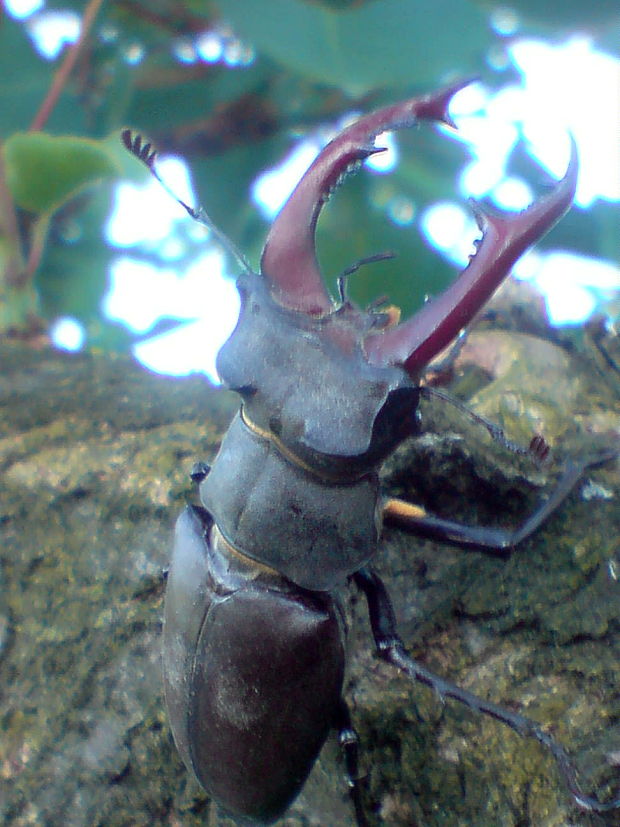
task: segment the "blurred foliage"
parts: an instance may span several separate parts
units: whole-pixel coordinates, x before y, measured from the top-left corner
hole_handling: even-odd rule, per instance
[[[604,30],[611,24],[619,25],[617,0],[599,0],[589,3],[582,0],[511,0],[506,6],[523,17],[525,21],[533,26],[540,24],[547,26],[549,30],[556,33],[562,29],[566,31],[576,27],[596,34]],[[478,6],[491,11],[502,5],[493,0],[476,0]]]
[[[6,167],[6,185],[15,205],[19,208],[38,215],[57,211],[64,204],[92,183],[120,172],[115,166],[103,142],[74,137],[54,137],[42,132],[14,133],[4,144],[4,160]]]
[[[491,45],[492,37],[482,12],[468,0],[436,0],[432,4],[402,0],[386,0],[362,4],[342,14],[299,0],[271,0],[261,8],[261,14],[256,14],[254,0],[220,0],[221,10],[239,33],[262,52],[311,80],[339,87],[353,97],[383,86],[436,84],[443,73],[470,73],[478,68],[480,58]],[[457,25],[445,25],[445,20],[453,20]]]
[[[106,246],[102,230],[110,208],[113,185],[122,178],[140,175],[117,139],[125,125],[149,137],[161,151],[182,154],[190,163],[199,197],[214,220],[256,264],[268,228],[250,199],[250,187],[260,172],[282,160],[299,136],[352,111],[363,111],[474,73],[496,88],[514,79],[509,69],[495,73],[486,62],[490,51],[505,43],[489,24],[489,15],[505,5],[486,0],[298,0],[156,0],[109,0],[99,11],[83,39],[73,70],[62,78],[68,49],[52,62],[37,54],[24,23],[13,20],[4,9],[0,17],[0,308],[0,333],[40,331],[50,318],[70,313],[86,325],[90,344],[124,347],[132,337],[100,315],[113,250]],[[455,273],[423,240],[414,224],[400,228],[388,218],[386,203],[399,194],[413,201],[417,215],[438,199],[455,199],[458,174],[466,159],[466,149],[452,139],[427,128],[400,134],[401,163],[389,177],[361,173],[349,180],[326,207],[318,229],[319,258],[330,279],[360,257],[391,248],[399,253],[396,260],[364,268],[351,281],[352,297],[363,303],[384,292],[410,312],[427,292],[438,292]],[[522,31],[548,37],[580,28],[620,55],[620,13],[617,0],[599,2],[515,0],[509,4],[522,16]],[[590,212],[576,211],[545,242],[553,246],[561,239],[577,252],[609,255],[609,228],[619,224],[619,205],[599,203]],[[221,40],[226,60],[180,60],[209,32]],[[72,9],[81,14],[94,9],[94,0],[50,0],[47,11]],[[61,94],[50,99],[54,78]]]

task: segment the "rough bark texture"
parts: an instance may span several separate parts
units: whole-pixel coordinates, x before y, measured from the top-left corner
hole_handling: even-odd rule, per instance
[[[0,686],[2,691],[0,757],[0,822],[8,824],[85,825],[232,824],[212,807],[185,771],[171,741],[163,704],[160,673],[160,635],[164,569],[174,518],[191,493],[187,475],[194,460],[212,458],[236,401],[200,379],[174,380],[149,375],[125,359],[99,355],[68,356],[6,343],[0,345],[0,576]],[[437,672],[475,692],[519,710],[551,727],[575,757],[584,787],[609,796],[617,784],[620,759],[620,577],[618,460],[591,472],[549,524],[505,562],[387,530],[376,563],[392,594],[402,635],[414,655]],[[507,827],[618,824],[618,816],[599,819],[572,808],[553,763],[540,746],[449,702],[444,706],[423,687],[411,685],[374,658],[361,599],[351,594],[350,660],[346,692],[361,739],[371,821],[377,825],[503,825]],[[473,337],[464,356],[484,379],[473,402],[520,438],[539,429],[563,451],[587,452],[597,436],[619,431],[620,413],[611,382],[556,346],[531,336],[496,333]],[[513,522],[534,503],[545,474],[493,446],[459,414],[433,405],[427,416],[439,435],[428,433],[406,446],[386,472],[390,491],[420,500],[435,511],[469,522]],[[303,793],[282,825],[353,825],[336,747],[329,742]]]

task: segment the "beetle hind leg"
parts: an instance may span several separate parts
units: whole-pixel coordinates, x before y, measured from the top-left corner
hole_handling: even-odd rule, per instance
[[[388,593],[381,579],[369,568],[363,568],[353,575],[354,582],[366,598],[372,630],[378,656],[395,667],[413,681],[419,681],[433,690],[443,702],[446,697],[455,700],[475,711],[487,715],[508,726],[523,737],[533,737],[549,750],[555,759],[559,772],[576,804],[584,810],[597,813],[604,813],[620,809],[620,795],[605,803],[582,792],[576,778],[576,773],[563,746],[544,730],[541,725],[530,719],[477,696],[439,677],[411,658],[397,632],[394,613]]]

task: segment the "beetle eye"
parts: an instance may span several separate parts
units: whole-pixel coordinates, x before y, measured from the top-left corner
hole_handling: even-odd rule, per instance
[[[236,387],[230,386],[231,390],[237,393],[244,398],[250,398],[256,394],[257,388],[250,384],[249,384]]]
[[[280,417],[276,416],[272,416],[269,420],[269,427],[272,433],[279,437],[282,431],[282,423]]]

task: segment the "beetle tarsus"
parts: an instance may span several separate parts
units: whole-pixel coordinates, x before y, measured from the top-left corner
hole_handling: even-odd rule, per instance
[[[362,783],[365,777],[359,770],[359,739],[357,733],[353,727],[349,710],[345,701],[342,698],[335,717],[334,725],[338,731],[338,741],[343,756],[351,800],[354,808],[357,827],[369,827],[364,810],[362,798]]]
[[[595,797],[584,795],[579,786],[573,766],[563,746],[550,735],[535,721],[477,696],[436,675],[417,662],[410,656],[397,632],[390,597],[382,581],[372,569],[364,568],[353,576],[353,580],[366,598],[372,630],[378,656],[395,667],[412,680],[422,683],[433,690],[440,699],[450,698],[459,702],[476,712],[485,714],[506,725],[524,737],[533,737],[550,750],[555,760],[561,775],[577,805],[586,810],[599,813],[608,812],[620,808],[620,796],[604,803]]]
[[[550,452],[550,446],[541,434],[535,434],[530,441],[529,452],[536,461],[540,462],[544,462],[548,459]]]

